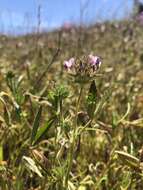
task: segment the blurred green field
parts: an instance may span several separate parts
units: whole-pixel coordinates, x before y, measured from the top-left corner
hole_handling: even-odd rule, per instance
[[[133,19],[128,21],[110,22],[95,25],[88,28],[79,28],[73,27],[67,30],[63,28],[54,32],[48,33],[26,35],[21,37],[14,37],[0,36],[0,190],[113,190],[143,190],[143,71],[143,26]],[[78,82],[63,68],[63,62],[73,57],[82,62],[90,53],[101,57],[102,64],[94,79],[87,81],[86,83]]]

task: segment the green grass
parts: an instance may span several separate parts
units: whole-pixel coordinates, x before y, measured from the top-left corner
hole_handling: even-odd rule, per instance
[[[110,22],[96,25],[89,28],[75,28],[70,31],[58,31],[36,35],[29,35],[15,38],[3,36],[0,37],[1,46],[0,55],[0,168],[0,189],[5,190],[95,190],[143,190],[143,141],[142,137],[143,129],[143,46],[143,37],[142,26],[130,19],[130,21]],[[63,67],[63,61],[75,56],[78,64],[86,62],[86,58],[90,53],[101,57],[102,63],[101,68],[97,71],[95,77],[90,71],[91,77],[85,74],[81,76],[80,72],[75,76],[70,75]]]

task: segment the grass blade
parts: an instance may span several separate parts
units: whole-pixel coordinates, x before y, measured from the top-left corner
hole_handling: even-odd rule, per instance
[[[34,141],[34,145],[40,142],[40,141],[51,127],[54,121],[54,119],[52,119],[48,120],[48,121],[44,127],[40,128],[39,129],[37,133]]]
[[[42,106],[40,106],[36,115],[34,121],[32,129],[31,138],[31,144],[33,144],[33,142],[35,139],[39,126],[42,113]]]

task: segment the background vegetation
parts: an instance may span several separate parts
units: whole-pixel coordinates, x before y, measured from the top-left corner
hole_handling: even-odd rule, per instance
[[[142,138],[143,126],[143,53],[143,39],[142,24],[134,18],[127,21],[106,22],[85,28],[72,26],[68,28],[64,27],[60,30],[48,33],[26,35],[22,37],[14,37],[0,36],[0,187],[1,190],[45,190],[68,190],[143,190],[143,168],[142,164],[143,158]],[[95,77],[84,82],[77,80],[80,75],[72,76],[63,68],[63,62],[72,57],[82,61],[91,53],[101,57],[102,64]]]

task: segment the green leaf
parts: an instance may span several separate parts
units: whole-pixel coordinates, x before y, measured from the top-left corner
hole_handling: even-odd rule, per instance
[[[31,140],[31,144],[33,144],[33,142],[35,139],[39,126],[42,113],[42,106],[40,106],[36,115],[34,121],[32,129]]]
[[[48,120],[48,121],[44,127],[39,128],[38,132],[37,133],[34,141],[34,145],[40,142],[40,140],[44,137],[47,132],[51,127],[54,121],[54,119],[52,119]]]
[[[100,95],[97,89],[95,81],[93,80],[91,83],[88,94],[87,101],[87,110],[88,114],[90,117],[91,119],[93,117],[95,110],[97,104],[99,99],[100,99]]]

